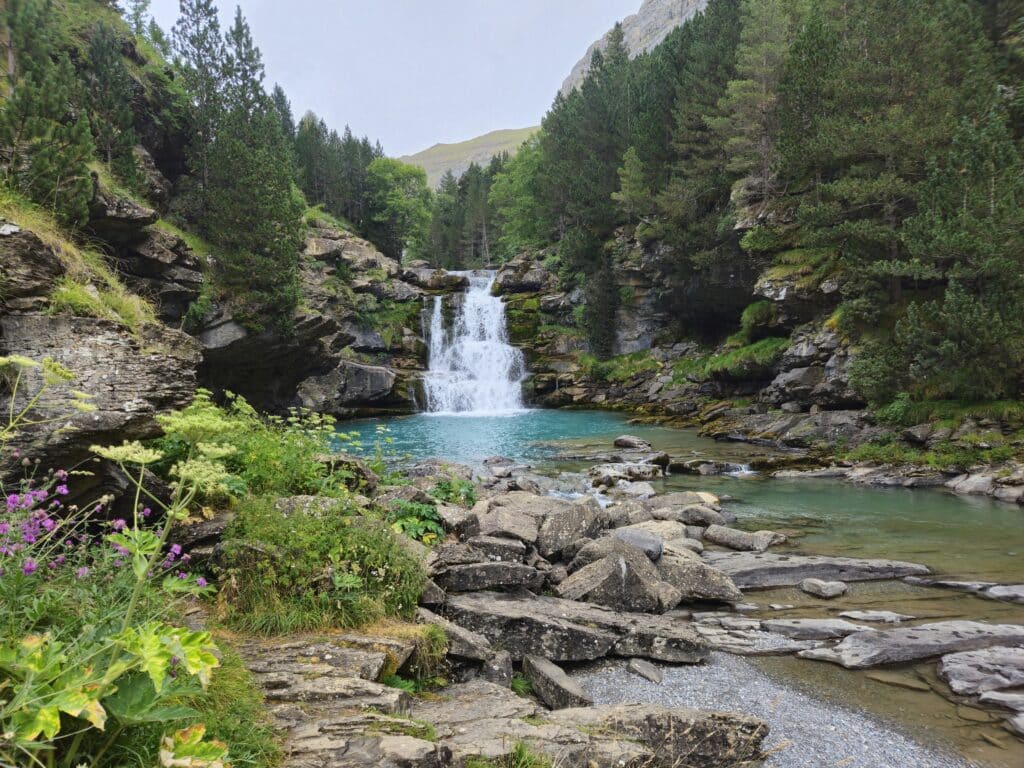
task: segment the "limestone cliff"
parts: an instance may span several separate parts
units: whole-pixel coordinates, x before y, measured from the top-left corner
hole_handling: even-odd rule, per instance
[[[637,13],[627,17],[621,21],[626,44],[631,55],[637,55],[651,50],[664,40],[670,32],[703,10],[707,4],[707,0],[644,0]],[[603,50],[607,43],[607,33],[602,39],[592,44],[583,57],[573,68],[570,74],[563,83],[561,90],[563,94],[567,94],[582,83],[589,69],[593,53],[597,50]]]

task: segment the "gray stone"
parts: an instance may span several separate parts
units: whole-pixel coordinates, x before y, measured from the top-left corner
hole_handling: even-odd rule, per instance
[[[630,557],[641,551],[631,544],[615,536],[606,536],[595,540],[586,542],[577,552],[575,557],[570,563],[567,569],[569,573],[573,573],[584,567],[610,556],[622,555],[626,557]]]
[[[707,552],[705,558],[708,562],[728,574],[740,589],[755,589],[785,586],[799,586],[804,579],[815,578],[824,580],[861,581],[901,578],[905,576],[926,574],[930,571],[925,565],[889,560],[764,553],[727,552]]]
[[[485,661],[481,669],[481,678],[489,682],[509,688],[513,677],[513,659],[509,651],[501,650],[495,652],[490,658]]]
[[[979,700],[982,703],[1001,707],[1018,712],[1024,712],[1024,693],[1020,693],[1004,691],[986,691],[981,693]]]
[[[761,625],[764,630],[799,640],[820,640],[842,638],[854,633],[864,631],[872,631],[871,627],[856,624],[840,619],[800,619],[778,620],[764,620]]]
[[[1006,722],[1006,728],[1019,737],[1024,737],[1024,713],[1008,719]]]
[[[622,531],[639,532],[643,534],[650,534],[658,537],[663,541],[670,541],[675,539],[686,538],[686,527],[681,523],[673,521],[652,520],[622,527],[615,530]]]
[[[466,541],[471,548],[482,553],[488,560],[502,562],[522,562],[526,554],[526,546],[521,540],[488,536],[474,536]]]
[[[559,667],[550,661],[539,656],[529,655],[524,658],[522,663],[523,673],[531,682],[533,691],[547,707],[554,710],[567,708],[588,706],[593,703],[584,690]]]
[[[825,581],[820,579],[810,578],[806,578],[800,584],[800,589],[806,593],[824,599],[833,599],[842,596],[848,591],[848,585],[841,581]]]
[[[478,515],[481,535],[517,539],[527,544],[533,544],[537,541],[538,529],[538,524],[536,519],[528,515],[512,510],[499,507]]]
[[[585,601],[622,611],[649,612],[664,612],[676,606],[681,598],[681,593],[662,581],[657,570],[640,550],[623,543],[621,552],[609,555],[577,570],[558,585],[555,591],[562,598]]]
[[[483,662],[489,661],[494,655],[494,650],[487,638],[479,634],[466,629],[422,607],[417,610],[417,618],[420,622],[439,626],[445,631],[448,642],[448,653],[453,656]]]
[[[589,496],[563,508],[551,511],[545,518],[539,530],[537,540],[537,548],[542,557],[549,558],[560,554],[577,540],[591,538],[602,528],[602,516],[600,507],[593,497]]]
[[[840,617],[861,621],[894,624],[913,619],[916,617],[908,615],[887,611],[879,611],[869,610],[865,611],[855,610],[853,611],[846,611],[839,614]]]
[[[641,550],[651,560],[656,562],[662,555],[663,549],[663,541],[661,537],[649,530],[639,529],[622,528],[611,532],[610,536]]]
[[[661,684],[663,679],[663,675],[660,669],[652,663],[642,659],[631,659],[627,665],[627,670],[655,684]]]
[[[452,566],[435,577],[437,584],[448,592],[463,592],[478,591],[496,588],[515,588],[520,587],[539,592],[544,582],[544,574],[536,569],[521,563],[485,562]]]
[[[651,449],[651,444],[643,439],[629,435],[623,435],[616,438],[613,443],[615,447],[632,449],[647,450]]]
[[[459,537],[464,539],[476,536],[479,532],[480,526],[476,514],[469,510],[457,506],[445,504],[437,504],[437,513],[446,532],[454,534]]]
[[[1003,601],[1024,604],[1024,584],[1019,584],[1015,585],[1000,585],[987,588],[982,594],[986,597]]]
[[[998,646],[977,650],[944,655],[938,666],[939,676],[948,683],[953,692],[962,695],[975,695],[984,692],[1024,686],[1024,648]]]
[[[885,664],[899,663],[957,652],[1024,643],[1024,626],[991,624],[968,621],[947,621],[910,627],[856,633],[847,637],[833,648],[810,649],[801,653],[802,657],[832,662],[851,669],[859,669]]]
[[[718,525],[709,525],[704,534],[704,540],[735,550],[744,551],[765,552],[770,546],[787,541],[785,536],[771,531],[759,531],[755,533],[750,533]]]
[[[434,607],[442,605],[446,601],[447,595],[433,580],[428,579],[420,595],[419,602],[420,605]]]
[[[653,480],[662,476],[663,472],[662,468],[654,464],[631,463],[610,463],[595,466],[589,472],[594,487],[601,486],[611,487],[624,480],[631,482]]]
[[[728,521],[727,516],[722,513],[702,504],[691,504],[680,506],[668,506],[656,507],[651,510],[652,517],[657,520],[669,520],[687,525],[705,528],[711,525],[725,525]]]
[[[742,599],[742,594],[733,581],[728,575],[703,561],[687,549],[670,544],[666,545],[666,549],[656,566],[661,578],[682,592],[682,601],[698,601],[709,600],[735,603]]]
[[[620,481],[609,491],[609,495],[621,497],[640,499],[650,498],[656,495],[656,491],[650,483],[646,482]]]

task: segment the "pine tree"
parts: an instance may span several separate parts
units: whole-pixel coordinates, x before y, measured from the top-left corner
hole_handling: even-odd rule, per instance
[[[173,53],[171,42],[164,31],[159,25],[155,19],[151,17],[148,23],[146,34],[149,40],[164,59],[169,60]]]
[[[147,25],[146,20],[149,10],[151,4],[151,0],[126,0],[124,13],[129,24],[134,34],[141,37],[146,31]]]
[[[114,30],[102,21],[92,31],[89,48],[89,69],[86,75],[86,82],[92,128],[97,149],[104,162],[113,166],[122,180],[130,185],[137,183],[138,171],[134,155],[135,136],[131,106],[132,92],[131,80],[120,54],[120,45]]]
[[[52,10],[48,0],[9,0],[0,12],[8,43],[7,97],[0,105],[0,144],[9,150],[2,163],[6,181],[39,203],[52,209],[66,224],[81,224],[87,219],[93,184],[87,165],[94,152],[88,121],[84,113],[73,108],[77,85],[74,69],[66,55],[57,55],[53,43]]]
[[[612,194],[612,198],[618,205],[620,210],[627,220],[633,222],[638,221],[651,212],[654,207],[654,196],[650,185],[647,180],[645,167],[635,147],[630,147],[624,155],[622,167],[618,171],[620,182],[620,190]]]
[[[249,26],[241,11],[237,6],[233,24],[226,36],[225,97],[233,109],[240,109],[251,114],[264,106],[265,93],[262,84],[265,75],[261,52],[254,43]]]
[[[192,99],[194,115],[194,132],[189,152],[191,171],[197,175],[201,194],[208,188],[210,180],[210,151],[217,134],[218,122],[224,113],[223,92],[227,74],[227,57],[216,8],[210,0],[180,0],[180,16],[173,30],[174,51],[177,56],[183,82]]]
[[[296,128],[290,102],[282,87],[275,83],[274,87],[271,93],[271,98],[278,113],[281,119],[282,131],[289,141],[294,141],[296,134]]]

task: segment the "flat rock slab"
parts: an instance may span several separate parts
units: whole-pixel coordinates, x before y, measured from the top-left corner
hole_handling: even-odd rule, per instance
[[[857,610],[841,612],[839,617],[859,621],[894,624],[909,620],[913,620],[916,617],[908,615],[887,611],[877,611],[869,610],[865,611]]]
[[[549,660],[536,656],[526,656],[522,663],[523,673],[530,681],[534,692],[546,706],[553,710],[588,706],[594,703],[579,684],[568,676],[562,669]]]
[[[814,578],[809,578],[803,580],[800,584],[801,591],[816,597],[823,599],[833,599],[844,595],[848,590],[848,586],[845,582],[839,581],[826,581]]]
[[[627,670],[655,684],[661,684],[663,678],[663,674],[657,666],[645,660],[635,658],[630,660],[627,666]]]
[[[518,660],[528,655],[542,656],[555,662],[592,660],[611,655],[630,657],[636,656],[674,663],[699,663],[707,656],[707,648],[699,635],[688,623],[665,616],[617,612],[597,605],[549,597],[538,597],[483,592],[452,595],[445,607],[450,620],[485,636],[494,644],[507,650]]]
[[[448,642],[448,653],[453,656],[487,663],[494,655],[493,647],[486,637],[466,629],[422,607],[417,609],[417,619],[422,623],[435,625],[441,627],[445,632]]]
[[[927,566],[913,563],[880,559],[870,559],[765,553],[731,552],[708,552],[703,556],[705,560],[731,577],[740,589],[757,589],[788,586],[798,586],[804,579],[813,578],[825,580],[862,581],[902,578],[907,576],[929,574]]]
[[[786,541],[786,536],[772,531],[760,531],[752,533],[719,525],[709,525],[703,535],[704,541],[738,551],[763,552],[772,546]]]
[[[388,660],[388,654],[384,650],[348,647],[326,638],[311,638],[311,639],[276,643],[271,641],[251,641],[238,644],[237,649],[252,672],[259,674],[289,670],[310,673],[316,671],[327,676],[347,678],[359,678],[374,681],[379,678]]]
[[[833,648],[810,649],[800,653],[800,657],[832,662],[851,669],[859,669],[885,664],[902,663],[956,652],[978,650],[1002,645],[1006,646],[1024,644],[1024,626],[1012,625],[998,625],[967,621],[948,621],[923,625],[857,633],[850,635]]]
[[[1001,707],[1018,712],[1024,712],[1024,693],[1018,693],[1006,691],[987,691],[980,694],[979,701],[982,703]]]
[[[999,585],[987,588],[982,592],[983,596],[993,599],[1021,604],[1024,604],[1024,584],[1018,584],[1016,585]]]
[[[798,640],[821,640],[842,638],[857,632],[872,631],[872,627],[856,624],[840,619],[791,619],[787,620],[766,620],[762,622],[762,629]]]
[[[975,695],[984,692],[1024,686],[1024,648],[996,646],[979,650],[954,653],[944,656],[937,667],[941,678],[947,682],[953,692],[962,695]]]
[[[469,592],[500,588],[524,588],[537,591],[542,587],[545,579],[544,573],[522,563],[508,562],[486,562],[454,566],[435,576],[436,583],[447,592]]]

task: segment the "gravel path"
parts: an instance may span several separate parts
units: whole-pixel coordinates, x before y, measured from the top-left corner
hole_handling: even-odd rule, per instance
[[[958,757],[927,748],[898,731],[866,715],[809,696],[774,680],[743,659],[725,654],[714,654],[705,665],[662,668],[664,679],[661,685],[654,684],[626,671],[624,662],[609,662],[578,672],[574,676],[598,704],[641,702],[709,710],[731,710],[761,717],[771,726],[767,749],[779,749],[764,764],[774,768],[972,768]]]

